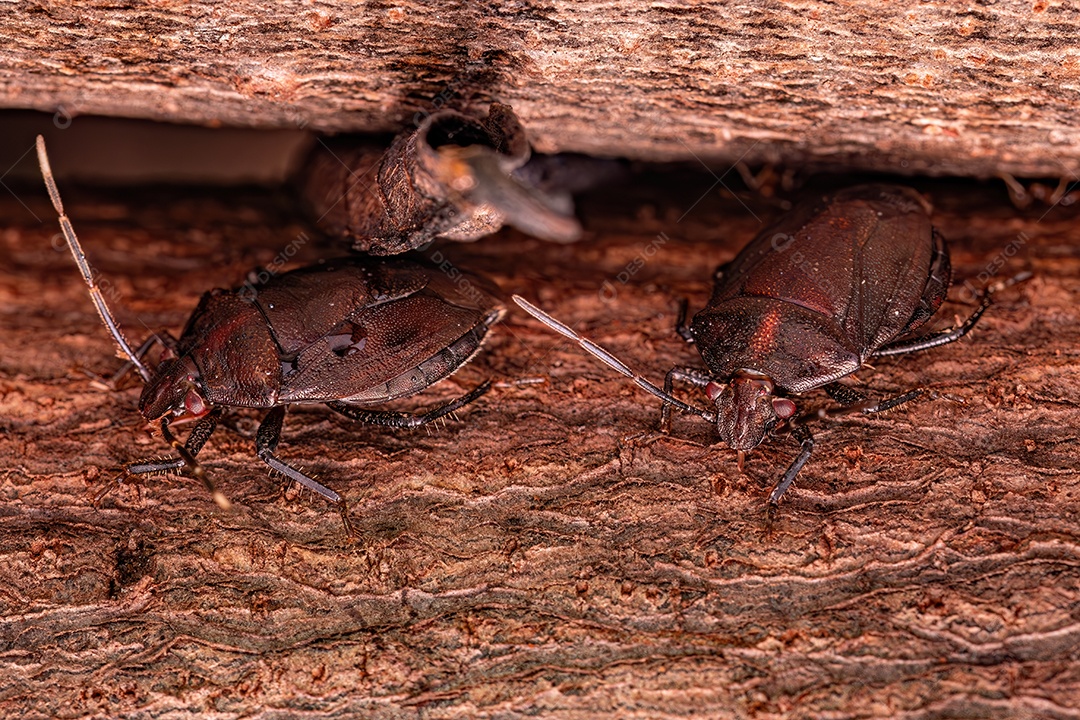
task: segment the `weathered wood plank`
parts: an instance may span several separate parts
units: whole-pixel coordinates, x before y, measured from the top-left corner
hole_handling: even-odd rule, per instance
[[[307,128],[330,131],[394,131],[442,105],[484,109],[492,98],[514,105],[541,150],[659,159],[701,158],[709,163],[753,162],[817,163],[908,173],[989,177],[1003,171],[1029,176],[1075,177],[1080,171],[1076,110],[1080,101],[1080,8],[1068,3],[1020,0],[971,5],[942,2],[755,2],[716,0],[688,3],[569,0],[565,2],[320,2],[154,2],[122,5],[100,1],[74,4],[55,2],[20,7],[0,24],[0,106],[73,114],[100,114],[201,124]]]

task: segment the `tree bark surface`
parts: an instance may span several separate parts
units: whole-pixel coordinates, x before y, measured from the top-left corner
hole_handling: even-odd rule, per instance
[[[709,164],[778,162],[866,168],[900,173],[990,177],[1000,173],[1074,179],[1080,171],[1080,138],[1075,129],[1080,99],[1080,7],[1069,3],[1021,0],[973,4],[849,0],[827,3],[708,0],[694,3],[558,2],[299,2],[159,2],[148,3],[41,3],[9,12],[0,28],[0,106],[54,111],[61,125],[77,115],[98,114],[200,124],[308,128],[320,131],[396,131],[443,106],[470,110],[496,99],[513,105],[541,150],[665,160],[698,158]]]
[[[790,437],[770,440],[749,456],[744,474],[707,424],[679,415],[669,436],[657,432],[658,402],[514,309],[473,364],[402,408],[429,407],[493,377],[498,387],[442,427],[409,431],[360,426],[317,406],[290,410],[280,452],[347,497],[360,537],[351,541],[327,503],[269,477],[253,453],[258,411],[234,410],[200,456],[236,510],[220,512],[196,480],[160,477],[95,498],[124,463],[165,453],[167,446],[141,429],[135,386],[114,393],[96,388],[84,372],[108,375],[119,366],[40,192],[1,198],[0,333],[0,713],[8,717],[733,718],[1075,718],[1080,702],[1080,491],[1078,487],[1080,224],[1073,208],[1020,212],[979,185],[941,183],[924,186],[937,206],[935,223],[950,241],[958,285],[936,326],[971,312],[961,282],[1031,268],[1035,278],[1003,292],[973,334],[959,343],[881,362],[857,376],[875,396],[923,386],[942,394],[875,417],[850,416],[816,426],[817,450],[772,521],[765,512],[767,492],[797,451]],[[698,354],[672,331],[679,298],[699,309],[708,297],[710,273],[779,212],[760,198],[719,199],[705,174],[675,181],[642,179],[581,202],[589,237],[574,246],[547,245],[508,230],[471,245],[435,245],[428,254],[492,276],[506,293],[521,293],[598,340],[657,383],[672,365],[699,365]],[[61,188],[92,263],[133,339],[163,326],[177,333],[205,289],[239,285],[251,267],[268,266],[307,230],[270,197],[252,194],[84,193]],[[305,238],[293,263],[338,252]],[[804,411],[829,404],[819,391],[798,399]]]

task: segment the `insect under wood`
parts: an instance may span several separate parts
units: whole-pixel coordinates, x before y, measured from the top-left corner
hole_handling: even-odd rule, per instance
[[[387,150],[359,144],[348,138],[321,143],[300,175],[301,194],[318,226],[330,236],[348,238],[355,249],[375,255],[390,255],[418,248],[438,238],[471,241],[495,232],[506,223],[539,238],[568,243],[579,238],[582,229],[566,207],[524,179],[511,176],[530,158],[530,146],[523,127],[510,106],[493,102],[486,118],[478,119],[450,110],[429,115],[413,132],[399,135]]]
[[[713,297],[685,328],[686,305],[682,305],[677,330],[687,341],[696,344],[708,370],[680,366],[669,371],[663,388],[654,385],[606,350],[517,295],[513,300],[547,327],[579,343],[583,349],[662,400],[661,430],[669,430],[671,405],[713,423],[721,440],[737,452],[741,470],[745,454],[759,445],[767,435],[786,426],[801,444],[801,451],[772,490],[768,501],[775,507],[811,455],[814,440],[789,396],[821,387],[848,412],[872,413],[894,408],[925,393],[920,388],[878,402],[837,381],[855,372],[870,359],[928,349],[958,340],[973,329],[992,301],[992,289],[984,291],[977,308],[958,327],[920,336],[916,333],[942,305],[951,281],[951,266],[946,242],[930,223],[928,203],[912,189],[890,185],[854,186],[803,204],[760,233],[730,262],[715,271]],[[701,388],[715,408],[710,411],[686,403],[671,395],[675,379]],[[1022,273],[1005,284],[1012,284],[1030,276]]]
[[[85,281],[99,315],[125,358],[145,382],[138,405],[141,414],[175,450],[179,457],[141,461],[127,465],[116,482],[144,475],[176,473],[200,478],[222,509],[231,505],[196,458],[215,429],[224,407],[269,408],[256,433],[256,455],[274,471],[314,491],[338,507],[348,532],[352,531],[344,498],[276,455],[287,406],[297,404],[322,404],[359,422],[402,428],[423,425],[448,415],[489,391],[490,380],[457,399],[419,415],[367,408],[418,393],[455,372],[477,353],[491,328],[506,312],[491,281],[459,270],[452,275],[410,258],[341,258],[294,270],[236,290],[215,290],[205,293],[178,340],[162,332],[133,350],[110,310],[63,207],[41,136],[36,145],[41,171],[67,243]],[[169,429],[173,422],[195,418],[196,422],[184,444]],[[159,365],[149,368],[142,357],[156,341],[164,347]]]

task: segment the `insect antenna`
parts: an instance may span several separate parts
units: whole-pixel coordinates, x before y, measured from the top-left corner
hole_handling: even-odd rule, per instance
[[[518,295],[511,297],[516,304],[546,326],[565,337],[575,341],[585,350],[608,366],[634,381],[638,386],[657,397],[683,411],[698,415],[710,422],[715,422],[716,418],[715,414],[683,402],[631,370],[627,365],[601,346],[578,333],[530,303]]]
[[[61,228],[67,244],[88,288],[93,302],[102,321],[109,331],[120,350],[123,357],[134,365],[145,382],[151,381],[151,374],[146,366],[132,349],[111,312],[97,283],[71,223],[64,210],[59,192],[52,173],[43,137],[39,135],[35,141],[40,169],[52,203],[58,215]]]

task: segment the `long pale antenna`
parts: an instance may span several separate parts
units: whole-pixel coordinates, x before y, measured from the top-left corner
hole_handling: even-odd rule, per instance
[[[71,223],[64,211],[60,195],[52,173],[43,137],[39,135],[36,140],[36,146],[40,169],[53,205],[58,215],[61,228],[68,246],[88,287],[93,302],[102,321],[112,335],[123,356],[134,365],[145,382],[149,382],[152,378],[149,370],[130,346],[109,308],[97,283]]]
[[[511,296],[515,303],[543,324],[561,335],[577,342],[582,348],[608,366],[634,381],[641,388],[681,410],[701,416],[710,422],[715,422],[715,414],[680,401],[662,389],[631,370],[627,365],[601,346],[578,333],[566,325],[549,315],[518,295]]]

